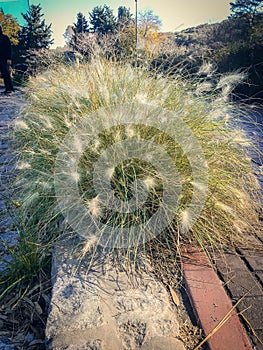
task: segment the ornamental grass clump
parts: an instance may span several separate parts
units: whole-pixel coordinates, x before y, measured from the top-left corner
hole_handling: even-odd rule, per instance
[[[89,63],[77,66],[59,65],[29,80],[26,92],[27,103],[16,122],[15,137],[20,171],[15,184],[20,213],[24,225],[37,236],[38,244],[46,245],[53,240],[59,231],[67,230],[70,225],[89,245],[100,246],[112,252],[119,248],[125,251],[147,251],[148,247],[162,245],[167,249],[179,251],[182,244],[193,244],[204,249],[234,246],[245,241],[247,233],[252,232],[259,223],[260,193],[249,154],[253,144],[238,126],[232,126],[236,111],[227,97],[237,78],[222,78],[212,84],[195,77],[184,77],[180,73],[169,77],[124,63],[116,63],[93,58]]]

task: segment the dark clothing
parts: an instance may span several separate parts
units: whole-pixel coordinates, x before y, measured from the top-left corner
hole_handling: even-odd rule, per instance
[[[5,91],[14,91],[14,90],[11,78],[10,71],[10,67],[6,62],[1,59],[0,60],[0,70],[2,77],[4,81],[5,89]]]
[[[11,42],[8,36],[3,34],[0,34],[0,60],[11,60],[12,58],[12,53]]]
[[[9,38],[5,35],[0,32],[0,70],[3,80],[4,78],[5,91],[14,91],[13,85],[12,83],[10,71],[10,67],[7,63],[8,60],[11,60],[12,56],[11,42]]]

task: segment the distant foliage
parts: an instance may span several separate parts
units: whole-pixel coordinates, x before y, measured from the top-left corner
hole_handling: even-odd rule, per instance
[[[7,35],[10,39],[12,44],[16,46],[19,42],[19,35],[20,27],[16,19],[10,14],[5,14],[3,10],[1,8],[0,10],[0,23],[2,27],[3,31],[3,33]]]
[[[235,0],[235,2],[231,2],[230,5],[230,9],[232,12],[233,13],[232,16],[241,16],[249,14],[251,15],[255,15],[261,12],[263,8],[263,1],[261,0]]]
[[[68,25],[63,35],[64,38],[67,46],[70,46],[71,41],[74,35],[74,25]]]
[[[252,43],[258,44],[259,45],[263,45],[263,16],[261,15],[262,16],[257,16],[254,21],[254,24],[251,30],[251,39]]]
[[[143,11],[140,11],[138,17],[138,24],[140,32],[143,37],[146,37],[151,34],[159,31],[161,27],[162,23],[158,15],[157,15],[151,10],[147,10]]]
[[[160,50],[167,45],[167,36],[160,33],[161,21],[159,17],[151,10],[139,12],[138,19],[138,45],[136,49],[136,25],[134,16],[126,6],[119,6],[116,18],[113,11],[108,5],[94,7],[89,14],[89,22],[82,13],[77,13],[77,22],[67,27],[64,35],[67,45],[87,58],[96,51],[100,55],[112,59],[129,59],[136,56],[143,60],[151,58],[159,54]]]
[[[246,75],[245,82],[236,87],[234,92],[240,96],[249,96],[255,98],[263,98],[263,64],[262,60],[263,54],[263,13],[235,15],[219,23],[209,24],[203,24],[196,27],[189,28],[173,35],[174,50],[166,55],[164,51],[154,60],[153,65],[161,67],[162,70],[171,72],[179,66],[183,66],[188,72],[193,73],[198,71],[200,64],[204,61],[211,61],[217,69],[219,73],[223,73],[231,71],[243,71]],[[254,11],[256,10],[248,6],[247,8]],[[169,40],[172,41],[172,33]]]
[[[74,23],[73,30],[75,34],[88,32],[89,30],[89,26],[86,18],[80,11],[77,15],[77,21],[78,22]]]
[[[78,43],[83,40],[83,37],[85,37],[85,33],[88,33],[89,31],[89,27],[88,22],[85,16],[80,12],[77,15],[77,20],[71,28],[72,29],[72,33],[69,39],[69,44],[74,50],[79,51],[79,45]]]
[[[89,15],[90,19],[90,23],[92,26],[92,31],[102,35],[116,32],[117,26],[117,20],[113,13],[113,11],[109,6],[105,5],[103,6],[97,6],[93,8]]]
[[[86,57],[90,57],[93,54],[98,55],[98,54],[108,58],[113,58],[120,59],[129,57],[134,55],[136,43],[135,40],[135,19],[129,8],[121,5],[118,9],[118,13],[117,17],[114,16],[113,11],[109,6],[95,6],[89,14],[89,22],[82,13],[77,13],[77,21],[72,25],[68,25],[65,31],[64,36],[67,45],[75,51]]]
[[[120,6],[118,9],[118,13],[117,22],[118,28],[122,28],[131,26],[132,24],[133,26],[135,25],[134,16],[131,14],[130,9],[124,6]]]
[[[46,26],[45,20],[41,18],[45,15],[41,14],[42,9],[40,5],[31,5],[27,13],[23,14],[22,15],[26,22],[22,29],[20,36],[20,46],[25,50],[33,49],[37,50],[42,49],[49,48],[53,41],[52,37],[51,24]]]

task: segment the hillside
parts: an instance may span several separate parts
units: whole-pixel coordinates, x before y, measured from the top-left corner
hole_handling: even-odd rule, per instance
[[[209,24],[204,24],[183,30],[177,33],[166,33],[175,48],[172,53],[160,55],[155,64],[159,65],[165,59],[170,59],[169,66],[177,65],[182,62],[187,69],[194,72],[202,62],[208,60],[214,64],[220,74],[231,71],[240,71],[246,73],[246,78],[244,84],[238,87],[235,92],[240,96],[244,97],[248,96],[256,99],[263,98],[263,13],[254,17],[252,22],[245,17],[239,18],[229,18],[219,23]]]

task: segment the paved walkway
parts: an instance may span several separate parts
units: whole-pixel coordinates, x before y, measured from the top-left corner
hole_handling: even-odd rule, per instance
[[[240,298],[245,297],[237,306],[238,312],[242,312],[241,319],[247,330],[253,344],[256,350],[263,350],[263,231],[260,237],[250,235],[249,239],[254,248],[237,250],[236,254],[226,254],[222,259],[222,255],[217,261],[219,275],[223,281],[227,292],[234,305]],[[255,167],[256,172],[260,173],[260,169],[263,165],[263,110],[255,110],[249,114],[249,118],[245,118],[241,126],[253,140],[255,143],[256,147],[260,149],[262,153],[251,152],[251,156]],[[262,185],[262,193],[263,191],[263,176],[259,174],[259,180]]]
[[[20,93],[16,93],[10,97],[0,96],[0,273],[3,272],[11,258],[8,252],[9,247],[12,247],[17,241],[18,237],[18,233],[13,226],[11,216],[9,215],[10,199],[11,194],[8,189],[8,183],[11,179],[15,168],[15,159],[11,152],[11,140],[10,133],[13,128],[15,117],[22,103]],[[0,327],[1,334],[0,341],[0,349],[13,350],[16,348],[10,343],[7,335],[3,336],[7,330],[3,321]]]
[[[263,242],[255,236],[250,238],[258,249],[244,249],[237,251],[237,254],[225,254],[222,260],[222,255],[217,261],[217,263],[219,274],[223,281],[225,288],[233,303],[234,304],[243,297],[243,298],[237,307],[238,312],[242,313],[240,317],[256,350],[263,350]]]
[[[8,190],[8,182],[10,181],[15,169],[15,160],[13,154],[12,156],[10,141],[10,133],[13,128],[15,117],[22,103],[21,97],[21,93],[17,92],[11,96],[0,96],[0,273],[4,269],[10,259],[10,257],[7,252],[7,246],[11,246],[16,243],[18,234],[17,233],[12,225],[12,220],[9,214],[10,194]]]

